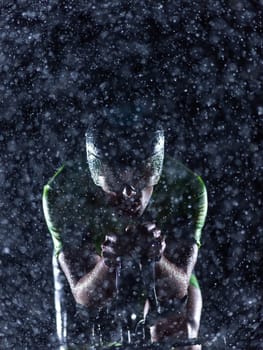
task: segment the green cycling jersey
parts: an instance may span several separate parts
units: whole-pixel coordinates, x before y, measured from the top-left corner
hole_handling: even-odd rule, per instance
[[[84,162],[69,162],[64,164],[44,187],[43,196],[43,205],[45,218],[54,243],[54,249],[56,257],[64,249],[80,249],[84,244],[91,243],[98,254],[100,254],[100,246],[104,239],[105,235],[111,232],[121,231],[127,222],[115,215],[114,208],[110,207],[106,199],[105,192],[99,187],[94,184],[89,172],[88,165]],[[200,247],[201,243],[201,233],[205,220],[207,209],[207,196],[206,189],[201,177],[191,171],[181,163],[167,156],[164,162],[162,175],[158,183],[154,188],[152,196],[148,205],[139,220],[144,221],[154,221],[165,236],[175,240],[186,240],[193,239]]]

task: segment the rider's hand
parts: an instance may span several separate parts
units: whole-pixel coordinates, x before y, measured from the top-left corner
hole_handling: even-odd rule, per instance
[[[150,222],[146,222],[135,226],[128,226],[126,229],[126,234],[130,235],[132,238],[131,240],[133,244],[133,251],[137,257],[143,263],[151,261],[159,261],[165,249],[165,238],[161,235],[161,231],[156,226],[156,224]]]
[[[118,258],[120,254],[118,247],[118,240],[116,235],[114,234],[109,234],[105,236],[105,240],[104,241],[101,245],[101,253],[104,260],[104,263],[109,267],[116,267],[118,263]]]

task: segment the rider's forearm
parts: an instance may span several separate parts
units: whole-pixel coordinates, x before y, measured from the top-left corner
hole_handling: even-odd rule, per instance
[[[194,244],[187,250],[187,254],[185,253],[181,255],[180,266],[171,261],[172,257],[175,253],[169,254],[168,258],[165,251],[159,262],[156,263],[156,277],[157,291],[160,291],[159,296],[160,300],[170,298],[178,298],[180,299],[186,296],[188,288],[190,278],[197,259],[198,253],[198,248],[196,244]],[[162,295],[161,290],[165,291],[165,295]]]
[[[105,303],[108,299],[112,297],[115,290],[115,272],[105,265],[103,258],[101,258],[94,268],[87,274],[80,279],[76,284],[73,289],[73,294],[75,298],[76,302],[89,307],[100,306]]]
[[[108,298],[112,297],[115,287],[115,271],[109,269],[105,264],[103,258],[98,257],[97,261],[95,265],[90,271],[80,278],[73,274],[75,270],[67,257],[67,255],[62,252],[59,256],[59,262],[63,270],[70,285],[72,293],[74,297],[76,302],[86,306],[94,306],[98,307],[102,305]]]
[[[187,293],[189,278],[188,274],[186,270],[178,267],[167,259],[164,255],[156,264],[156,287],[159,300],[167,300],[167,298],[177,298],[182,299]]]

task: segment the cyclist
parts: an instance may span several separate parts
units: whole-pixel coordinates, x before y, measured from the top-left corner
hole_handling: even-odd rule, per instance
[[[82,322],[84,313],[87,317],[99,311],[109,309],[116,297],[116,271],[120,265],[120,257],[125,257],[126,261],[138,259],[142,274],[147,262],[154,262],[155,286],[158,303],[163,311],[151,322],[150,333],[152,342],[157,342],[180,338],[195,338],[198,334],[202,304],[201,290],[193,272],[201,242],[201,233],[205,220],[207,209],[207,197],[205,185],[201,178],[178,161],[164,154],[164,132],[161,126],[151,124],[148,118],[135,112],[119,110],[107,111],[91,122],[86,134],[87,162],[66,162],[56,173],[44,188],[43,197],[44,215],[54,243],[54,259],[55,298],[57,317],[57,332],[60,343],[65,345],[70,342],[70,327],[78,331],[79,343],[89,341],[85,332],[86,322],[82,328],[77,324]],[[143,300],[145,317],[153,312],[150,300],[146,294]],[[70,326],[68,314],[73,309],[74,317]],[[201,349],[198,344],[183,349]],[[67,300],[72,296],[73,302],[70,306]]]

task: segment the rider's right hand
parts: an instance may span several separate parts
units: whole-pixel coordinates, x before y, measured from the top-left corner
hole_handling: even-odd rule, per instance
[[[121,253],[118,240],[116,235],[114,234],[109,234],[105,236],[105,240],[104,241],[101,245],[101,253],[104,260],[104,262],[107,266],[112,268],[117,266],[119,262],[119,258],[121,255]]]

